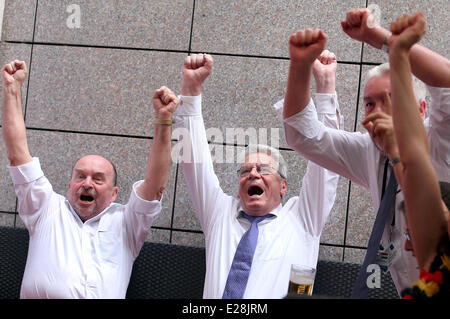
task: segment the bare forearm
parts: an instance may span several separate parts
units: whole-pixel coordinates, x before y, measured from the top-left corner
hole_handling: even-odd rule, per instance
[[[392,102],[394,127],[400,155],[402,168],[400,182],[404,192],[407,216],[415,254],[421,268],[427,269],[435,255],[437,246],[442,236],[446,235],[446,223],[439,191],[438,180],[430,159],[427,135],[417,105],[412,88],[409,50],[393,47],[390,53]]]
[[[202,85],[198,84],[188,84],[182,83],[181,94],[181,95],[186,96],[197,96],[201,94],[202,90]]]
[[[138,190],[138,195],[145,200],[157,200],[161,199],[163,191],[167,185],[169,171],[172,163],[171,158],[171,126],[167,125],[159,125],[155,124],[153,143],[151,149],[147,166],[146,174],[144,182]]]
[[[289,70],[287,88],[284,105],[283,114],[284,118],[288,118],[302,111],[308,104],[311,98],[310,87],[312,72],[312,65],[299,63],[297,64],[291,63]]]
[[[391,32],[383,27],[378,26],[370,29],[371,32],[367,34],[363,40],[366,43],[377,49],[381,49],[383,44],[389,36],[390,36]]]
[[[414,75],[428,85],[439,87],[450,87],[450,60],[431,50],[418,44],[414,44],[411,48],[409,58],[411,66],[412,72]],[[370,30],[361,40],[375,48],[380,49],[387,38],[390,34],[390,31],[382,27],[379,26],[368,30]]]
[[[415,43],[410,49],[409,60],[411,66],[411,70],[414,75],[428,85],[438,87],[450,87],[450,60],[435,52],[425,47]],[[379,49],[380,49],[385,39],[390,34],[388,30],[378,27],[372,38],[373,39],[371,45]]]
[[[409,228],[416,258],[421,269],[428,269],[436,254],[439,243],[444,236],[448,236],[444,205],[441,198],[437,176],[427,154],[416,154],[417,157],[428,158],[427,162],[419,161],[409,163],[407,169],[404,170],[404,181],[405,187],[403,188],[404,194]]]
[[[395,174],[404,192],[406,208],[415,255],[421,268],[426,270],[434,256],[440,239],[445,232],[445,221],[439,205],[441,201],[436,176],[431,163],[428,148],[428,144],[425,131],[413,97],[412,88],[410,88],[410,78],[404,76],[409,66],[408,60],[404,59],[399,65],[395,64],[391,66],[392,91],[395,92],[392,97],[394,126],[401,160],[395,167]]]
[[[316,93],[331,94],[336,93],[335,78],[334,76],[324,76],[322,77],[315,77],[316,87]]]
[[[407,52],[391,53],[391,79],[394,127],[398,144],[401,161],[395,169],[396,175],[404,192],[407,214],[415,255],[421,268],[426,270],[433,258],[439,241],[445,232],[445,221],[440,204],[441,203],[436,174],[432,166],[429,155],[427,137],[412,90],[409,62]]]
[[[428,85],[438,87],[450,87],[450,60],[420,45],[416,44],[411,48],[410,55],[410,60],[412,72],[414,75]]]
[[[21,96],[20,89],[4,89],[4,100],[2,120],[2,130],[5,143],[7,156],[11,165],[14,166],[18,166],[30,162],[32,158],[29,152],[26,135],[26,129],[23,117],[21,102]]]
[[[410,66],[407,52],[395,52],[390,55],[391,73],[391,89],[394,94],[392,94],[393,114],[394,127],[399,149],[401,159],[405,163],[410,159],[414,158],[419,150],[428,150],[428,138],[423,123],[422,119],[418,110],[417,103],[414,96],[411,79]]]

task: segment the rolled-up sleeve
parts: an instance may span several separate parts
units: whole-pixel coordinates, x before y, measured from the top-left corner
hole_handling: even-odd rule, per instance
[[[317,103],[317,111],[312,97],[307,106],[300,112],[288,118],[283,119],[284,135],[287,144],[299,154],[319,165],[351,180],[365,187],[369,186],[369,177],[367,173],[367,164],[361,158],[367,150],[367,142],[371,140],[359,132],[350,132],[343,130],[343,117],[340,112],[336,94],[323,94],[316,95]],[[280,116],[282,115],[284,100],[277,102],[274,106]],[[336,129],[338,125],[340,129]]]
[[[38,158],[34,157],[31,162],[18,166],[12,166],[8,165],[9,172],[14,185],[28,184],[44,176],[44,174],[41,168],[40,163]]]
[[[129,200],[125,207],[125,222],[127,231],[128,239],[131,245],[133,256],[136,258],[146,238],[151,227],[162,209],[162,202],[164,195],[162,196],[160,200],[154,200],[150,201],[143,199],[137,194],[137,190],[144,180],[141,181],[135,182],[132,188]]]
[[[145,181],[141,180],[133,184],[132,191],[130,197],[129,204],[131,204],[133,211],[139,214],[150,215],[157,215],[162,209],[163,194],[160,200],[155,200],[149,201],[142,198],[137,194],[138,187]]]
[[[39,158],[34,157],[31,162],[18,166],[8,166],[11,178],[13,182],[16,195],[18,199],[18,212],[27,229],[32,233],[37,222],[42,214],[47,211],[46,208],[50,199],[53,194],[53,190],[51,185],[47,178],[45,177],[40,165]]]

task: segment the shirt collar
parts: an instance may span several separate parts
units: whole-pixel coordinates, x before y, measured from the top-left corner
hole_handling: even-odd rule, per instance
[[[116,203],[112,202],[114,203],[112,203],[100,213],[94,217],[93,217],[89,219],[85,222],[84,223],[90,222],[94,222],[96,220],[101,218],[101,216],[105,214],[111,207],[115,206]],[[68,200],[67,198],[65,201],[65,202],[70,211],[79,222],[83,223],[78,215]]]
[[[279,215],[283,207],[281,203],[278,206],[270,212],[269,213],[274,215],[276,218]],[[245,220],[245,218],[241,216],[240,212],[243,211],[244,211],[241,205],[239,205],[239,209],[237,210],[236,215],[235,215],[237,219],[244,218]]]

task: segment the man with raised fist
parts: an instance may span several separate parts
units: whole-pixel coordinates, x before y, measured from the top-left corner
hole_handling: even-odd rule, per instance
[[[429,86],[438,87],[450,87],[450,63],[448,59],[437,53],[416,43],[411,48],[409,54],[409,58],[411,65],[412,73],[423,82]],[[390,31],[380,26],[373,18],[369,9],[365,8],[349,10],[346,15],[346,20],[341,21],[343,31],[350,37],[355,40],[368,44],[374,48],[386,51],[389,49],[389,39],[391,35]]]
[[[152,100],[155,113],[154,138],[147,165],[145,179],[134,184],[128,203],[124,205],[114,203],[118,193],[116,182],[117,173],[113,164],[104,157],[97,155],[87,155],[78,160],[73,168],[67,192],[67,198],[54,192],[51,184],[42,171],[38,158],[29,154],[21,103],[21,87],[27,75],[27,68],[25,62],[16,60],[5,65],[2,70],[4,89],[3,122],[2,127],[10,173],[18,200],[18,212],[30,234],[29,251],[20,294],[20,298],[125,298],[134,260],[138,255],[153,222],[161,210],[162,193],[168,182],[168,174],[171,164],[171,129],[172,115],[178,104],[178,99],[168,88],[163,87],[156,91]]]
[[[246,148],[244,159],[238,171],[238,179],[239,187],[237,196],[228,195],[223,191],[215,174],[202,115],[201,95],[203,83],[212,71],[213,65],[212,56],[205,54],[195,54],[186,58],[184,64],[180,106],[176,113],[176,126],[189,132],[183,138],[182,145],[183,157],[180,163],[195,210],[205,237],[206,253],[206,274],[203,298],[245,299],[252,298],[282,298],[288,294],[291,264],[301,264],[315,268],[317,263],[321,233],[335,200],[338,176],[310,162],[303,178],[299,195],[286,200],[283,206],[282,199],[287,190],[287,166],[279,150],[265,145],[250,145]],[[326,120],[331,127],[337,127],[336,110]],[[323,51],[318,49],[317,56]]]
[[[398,292],[420,277],[417,262],[411,252],[404,250],[406,226],[401,206],[404,196],[394,180],[390,183],[394,166],[399,163],[400,159],[392,121],[392,111],[389,98],[390,90],[389,64],[383,64],[370,70],[364,86],[363,96],[365,115],[363,123],[368,133],[342,131],[327,127],[320,122],[309,93],[309,83],[310,73],[304,73],[312,68],[312,58],[308,56],[308,52],[317,52],[325,37],[322,32],[315,30],[305,30],[293,37],[293,50],[299,51],[291,56],[299,58],[291,62],[284,108],[284,127],[288,145],[306,158],[370,190],[374,210],[378,211],[374,229],[369,240],[368,249],[358,281],[358,289],[354,289],[353,298],[368,298],[368,288],[364,277],[367,273],[365,266],[378,263],[383,269],[389,269]],[[432,106],[427,119],[425,119],[426,102],[425,101],[426,91],[422,82],[415,77],[412,82],[416,98],[416,105],[423,119],[428,135],[432,162],[440,180],[446,182],[450,181],[450,137],[448,128],[450,124],[449,61],[436,53],[415,43],[410,50],[409,58],[413,74],[426,83],[432,98]],[[342,23],[343,31],[354,39],[365,42],[379,49],[388,47],[390,32],[376,25],[367,25],[370,12],[366,9],[356,9],[348,12],[346,18]],[[393,193],[393,200],[388,200],[386,193]],[[392,192],[388,192],[389,184],[392,184]],[[305,43],[312,43],[310,49]],[[386,205],[380,205],[385,198]]]
[[[448,262],[450,254],[450,243],[449,232],[450,228],[449,207],[449,183],[439,182],[434,168],[431,162],[428,144],[428,137],[418,110],[414,106],[415,98],[411,83],[411,68],[409,60],[409,54],[412,47],[424,35],[426,28],[424,15],[420,12],[412,16],[407,14],[399,18],[391,24],[392,35],[389,40],[389,59],[391,67],[390,75],[391,79],[394,130],[398,145],[401,160],[394,170],[403,191],[405,200],[406,219],[414,253],[419,265],[422,270],[420,274],[420,281],[412,283],[412,287],[403,291],[403,297],[409,299],[415,298],[420,299],[429,298],[445,300],[450,297],[449,281],[450,277],[450,266]]]

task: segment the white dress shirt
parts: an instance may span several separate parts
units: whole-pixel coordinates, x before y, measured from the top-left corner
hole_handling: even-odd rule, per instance
[[[302,111],[284,120],[284,126],[285,134],[288,145],[304,157],[357,183],[370,190],[375,213],[377,212],[380,204],[382,191],[384,167],[386,157],[373,143],[368,133],[350,132],[333,129],[325,126],[318,119],[312,98],[309,105]],[[428,133],[431,158],[440,181],[450,182],[450,89],[437,88],[428,86],[432,100],[428,118],[423,122]],[[410,286],[412,282],[419,279],[419,272],[416,258],[411,253],[404,250],[404,235],[406,228],[403,214],[398,208],[403,199],[401,190],[396,197],[396,207],[395,220],[387,224],[381,242],[384,247],[395,246],[395,256],[389,269],[399,294],[405,288]],[[328,97],[324,95],[316,95],[316,102],[318,106],[323,103],[328,103]],[[284,101],[278,101],[275,107],[282,108]]]
[[[263,220],[258,224],[259,232],[258,240],[244,298],[282,298],[287,294],[291,264],[301,264],[316,267],[319,252],[320,236],[335,199],[338,176],[312,163],[308,164],[299,195],[289,199],[284,206],[280,204],[272,213],[276,216]],[[222,298],[226,282],[236,249],[241,238],[250,226],[250,222],[239,214],[241,208],[239,199],[224,193],[215,174],[207,140],[201,109],[201,96],[190,97],[182,95],[180,105],[176,112],[175,122],[178,128],[185,128],[189,133],[188,138],[183,137],[183,152],[191,152],[191,158],[181,163],[188,190],[205,236],[206,254],[206,273],[203,298]],[[323,115],[336,128],[336,109],[330,114]],[[291,171],[295,171],[295,167],[291,167]]]
[[[37,157],[30,162],[16,167],[8,166],[18,199],[19,214],[30,234],[28,255],[20,294],[20,298],[125,298],[134,260],[138,255],[153,222],[161,209],[161,201],[147,201],[138,197],[136,190],[142,181],[134,183],[128,204],[124,205],[113,203],[101,213],[83,223],[73,209],[66,198],[54,192],[50,183],[42,171]]]

